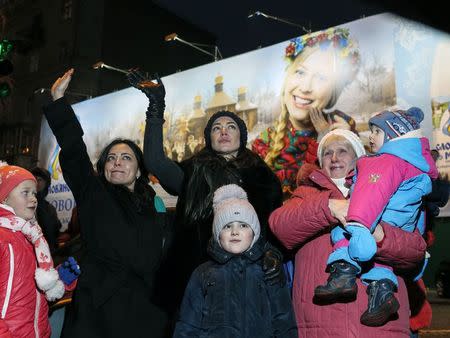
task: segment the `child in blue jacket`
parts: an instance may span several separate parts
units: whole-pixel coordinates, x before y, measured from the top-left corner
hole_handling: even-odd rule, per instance
[[[214,209],[213,236],[210,241],[208,251],[211,259],[197,268],[192,275],[186,289],[180,311],[180,316],[175,329],[174,337],[206,337],[210,338],[245,337],[298,337],[297,328],[287,285],[270,285],[265,282],[261,262],[264,252],[264,243],[257,242],[260,235],[260,224],[254,208],[248,201],[245,191],[237,185],[231,184],[217,189],[214,195],[213,205]]]

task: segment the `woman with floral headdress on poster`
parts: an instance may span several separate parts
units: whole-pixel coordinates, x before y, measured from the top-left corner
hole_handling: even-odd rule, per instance
[[[253,142],[252,150],[259,154],[274,171],[282,183],[284,193],[290,194],[295,188],[295,178],[300,167],[305,163],[314,164],[317,158],[317,141],[329,131],[338,128],[355,131],[355,121],[349,116],[338,110],[332,110],[344,88],[353,80],[359,68],[359,56],[355,41],[350,39],[348,29],[340,28],[330,28],[330,29],[313,33],[291,40],[285,51],[285,59],[289,62],[281,93],[281,113],[274,127],[268,128]]]

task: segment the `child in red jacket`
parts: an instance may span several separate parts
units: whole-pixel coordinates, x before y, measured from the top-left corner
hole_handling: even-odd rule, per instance
[[[47,300],[51,301],[61,298],[66,290],[54,266],[49,248],[41,229],[34,218],[37,205],[36,190],[36,180],[30,172],[20,167],[8,165],[0,161],[0,310],[0,337],[4,338],[23,337],[49,337],[51,332],[48,320],[48,311]]]

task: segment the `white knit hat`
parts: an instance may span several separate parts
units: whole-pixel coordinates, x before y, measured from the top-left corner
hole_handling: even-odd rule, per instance
[[[355,152],[357,158],[358,158],[366,154],[365,149],[360,139],[356,134],[349,130],[343,129],[335,129],[325,134],[321,140],[318,146],[317,155],[319,162],[321,168],[322,166],[322,153],[324,145],[327,139],[328,139],[332,136],[340,136],[346,139],[350,144]]]
[[[245,223],[249,225],[253,231],[254,237],[250,247],[256,242],[260,235],[260,224],[255,209],[248,201],[246,192],[240,187],[234,184],[226,185],[219,188],[215,191],[213,201],[214,214],[213,227],[213,235],[215,240],[219,243],[219,236],[220,232],[226,224],[236,221]]]

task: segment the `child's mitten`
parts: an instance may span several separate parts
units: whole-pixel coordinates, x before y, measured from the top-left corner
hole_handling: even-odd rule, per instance
[[[349,241],[348,251],[351,258],[357,261],[362,262],[368,261],[372,259],[376,252],[377,248],[376,242],[370,231],[364,226],[358,223],[347,223],[345,230],[351,234]]]
[[[72,282],[76,280],[80,274],[80,270],[79,266],[76,261],[73,257],[70,257],[65,261],[57,268],[60,279],[64,282],[65,285],[69,285],[73,283]]]

